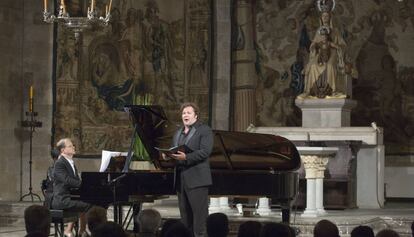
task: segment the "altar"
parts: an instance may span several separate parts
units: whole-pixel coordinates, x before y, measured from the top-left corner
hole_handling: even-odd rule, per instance
[[[297,147],[325,147],[338,148],[335,156],[330,158],[325,170],[323,185],[323,205],[328,208],[335,209],[364,208],[381,208],[384,204],[384,157],[383,130],[373,122],[369,127],[351,127],[351,111],[356,105],[356,101],[348,98],[313,98],[298,98],[294,102],[302,111],[302,127],[258,127],[250,126],[247,131],[251,132],[278,135],[290,139]],[[305,192],[306,187],[304,183],[305,173],[303,167],[299,170],[301,179],[301,189],[296,205],[304,206]]]

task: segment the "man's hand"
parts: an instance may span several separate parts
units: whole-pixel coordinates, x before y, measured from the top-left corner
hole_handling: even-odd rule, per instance
[[[172,158],[178,160],[186,160],[186,154],[183,152],[179,151],[178,150],[176,154],[172,154]]]
[[[168,156],[164,153],[161,153],[163,160],[167,161],[171,159],[172,158]]]

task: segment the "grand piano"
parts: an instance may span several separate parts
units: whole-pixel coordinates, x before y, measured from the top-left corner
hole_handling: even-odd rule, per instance
[[[282,222],[289,223],[291,203],[295,198],[298,191],[298,175],[296,171],[300,166],[300,156],[294,144],[285,138],[267,134],[256,134],[244,132],[234,132],[214,130],[214,147],[210,159],[210,163],[212,171],[213,184],[208,191],[210,196],[257,197],[268,197],[280,204],[282,213]],[[156,169],[147,171],[129,171],[131,156],[130,150],[122,172],[82,172],[82,185],[79,191],[81,200],[92,203],[98,203],[115,204],[115,221],[121,221],[121,213],[119,205],[135,200],[144,201],[148,198],[176,194],[173,188],[174,172],[174,161],[165,161],[161,158],[161,154],[153,147],[169,147],[175,130],[177,126],[168,120],[161,106],[149,106],[133,105],[124,108],[130,115],[134,128],[132,141],[138,135],[153,162]]]

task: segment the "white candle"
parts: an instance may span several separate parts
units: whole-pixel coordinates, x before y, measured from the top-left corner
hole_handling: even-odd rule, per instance
[[[65,0],[61,0],[61,5],[63,9],[63,13],[66,13],[66,7],[64,1]]]

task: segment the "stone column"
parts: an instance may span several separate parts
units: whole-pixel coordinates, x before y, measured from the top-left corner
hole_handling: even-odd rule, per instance
[[[302,216],[307,217],[315,217],[319,215],[317,215],[316,204],[316,175],[318,168],[318,158],[317,156],[309,155],[303,155],[301,157],[305,170],[307,185],[306,206],[306,208]]]
[[[238,131],[244,131],[251,124],[255,124],[256,110],[256,97],[257,75],[255,71],[255,64],[256,55],[254,47],[253,30],[253,15],[252,13],[253,5],[251,0],[238,0],[235,6],[235,17],[236,25],[234,31],[237,32],[236,37],[232,38],[234,47],[233,56],[233,74],[232,83],[233,109],[233,117],[232,121],[233,125],[233,130]]]
[[[318,167],[317,167],[315,183],[316,187],[315,186],[316,194],[316,201],[315,199],[316,206],[316,210],[318,214],[325,214],[325,212],[323,204],[323,186],[324,172],[328,163],[328,161],[330,157],[328,156],[320,156],[322,157],[318,157],[319,163]]]
[[[230,114],[231,86],[231,55],[232,51],[231,46],[231,33],[230,29],[232,24],[231,8],[232,0],[214,0],[214,12],[213,19],[216,23],[214,27],[214,44],[216,44],[212,55],[213,59],[212,82],[213,90],[209,93],[212,93],[212,115],[211,113],[212,128],[220,130],[229,130],[230,121],[228,116],[223,116],[223,114],[227,115]]]
[[[305,217],[316,217],[325,214],[325,211],[323,205],[323,186],[324,172],[330,158],[334,157],[338,149],[339,148],[327,147],[298,147],[298,149],[301,154],[301,159],[305,169],[307,184],[306,208],[302,216]]]

